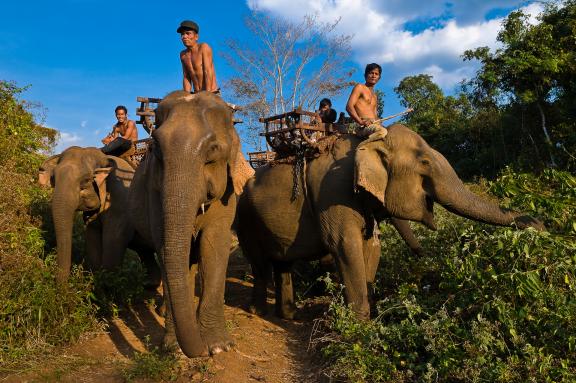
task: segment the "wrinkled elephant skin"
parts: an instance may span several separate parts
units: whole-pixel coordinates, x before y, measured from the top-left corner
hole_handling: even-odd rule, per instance
[[[42,164],[39,171],[39,183],[43,186],[54,188],[51,205],[57,243],[58,281],[66,281],[70,272],[73,222],[76,211],[83,211],[86,223],[86,251],[88,264],[94,269],[105,268],[109,269],[118,266],[121,262],[126,249],[135,232],[128,219],[126,208],[129,188],[134,172],[131,166],[122,159],[106,155],[96,148],[84,148],[73,146],[61,153],[51,157]],[[152,255],[147,254],[144,261],[151,276],[155,275],[159,283],[159,272]]]
[[[176,340],[185,354],[190,357],[216,353],[231,348],[232,342],[225,327],[224,314],[224,286],[231,239],[230,228],[236,212],[237,196],[253,172],[241,154],[239,139],[233,125],[231,108],[217,96],[206,91],[192,95],[178,90],[165,97],[156,110],[157,129],[153,133],[152,148],[137,169],[131,189],[130,209],[137,231],[157,252],[161,261],[165,280],[166,321],[165,346],[171,346]],[[199,303],[196,309],[194,297],[196,268],[201,276]]]
[[[456,214],[475,220],[497,225],[515,225],[520,228],[528,227],[543,228],[542,224],[534,218],[501,208],[470,192],[463,184],[445,158],[426,143],[420,136],[401,124],[389,126],[387,136],[383,139],[361,141],[356,136],[345,135],[337,139],[329,150],[306,164],[305,186],[293,201],[293,164],[268,165],[257,169],[255,178],[249,181],[239,202],[238,213],[238,235],[243,252],[251,262],[254,276],[253,305],[256,312],[266,311],[266,290],[271,268],[275,273],[277,313],[287,319],[293,316],[293,301],[290,268],[295,259],[314,259],[330,253],[334,256],[345,288],[345,297],[360,318],[366,318],[370,315],[366,282],[374,278],[380,252],[379,243],[372,241],[374,222],[387,217],[396,218],[401,225],[396,227],[400,232],[407,227],[405,220],[420,222],[435,230],[433,207],[435,201]]]

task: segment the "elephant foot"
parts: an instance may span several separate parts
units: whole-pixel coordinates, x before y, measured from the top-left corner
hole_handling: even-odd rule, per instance
[[[250,304],[249,308],[249,312],[253,314],[255,314],[259,316],[264,316],[268,314],[267,304],[262,305],[258,304]]]
[[[165,332],[162,342],[161,346],[161,350],[166,353],[174,353],[180,350],[177,340],[176,335],[173,333]]]
[[[289,320],[294,320],[296,316],[297,307],[293,304],[287,304],[285,305],[277,305],[276,308],[276,315],[281,318]]]
[[[202,337],[207,346],[210,355],[215,355],[225,351],[230,351],[234,347],[235,343],[229,336],[225,330],[204,329],[206,330],[201,330]]]

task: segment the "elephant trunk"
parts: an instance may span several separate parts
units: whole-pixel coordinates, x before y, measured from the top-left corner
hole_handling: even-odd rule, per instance
[[[207,354],[207,348],[201,336],[197,320],[194,301],[194,280],[189,280],[189,263],[195,220],[199,206],[202,202],[202,194],[198,189],[203,183],[200,177],[201,169],[193,169],[189,164],[195,162],[184,163],[180,160],[179,164],[167,164],[165,169],[173,169],[164,173],[164,183],[162,199],[164,220],[164,244],[161,255],[166,273],[169,301],[174,320],[176,336],[179,344],[185,355],[193,357]],[[195,179],[190,178],[191,173],[198,175]]]
[[[508,226],[515,224],[520,228],[533,227],[540,230],[544,229],[543,223],[527,215],[499,207],[496,203],[491,202],[469,191],[457,175],[452,167],[444,157],[439,153],[435,152],[437,168],[436,172],[442,176],[434,177],[433,186],[435,200],[448,210],[463,217],[490,224],[504,226]]]
[[[71,264],[72,237],[74,216],[79,202],[78,193],[70,188],[63,188],[56,187],[52,200],[52,212],[57,244],[57,259],[58,269],[56,278],[59,282],[63,282],[67,280],[70,272]]]

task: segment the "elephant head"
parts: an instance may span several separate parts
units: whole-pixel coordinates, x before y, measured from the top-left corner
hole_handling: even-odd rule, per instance
[[[51,157],[42,164],[39,170],[39,184],[45,187],[52,186],[54,190],[52,197],[52,213],[56,235],[57,245],[58,281],[65,281],[69,275],[71,264],[72,229],[75,211],[97,211],[102,208],[106,197],[106,180],[114,166],[114,161],[110,159],[97,148],[82,148],[74,146],[67,149],[60,154]]]
[[[210,208],[217,200],[226,205],[235,195],[241,193],[243,186],[254,173],[240,152],[240,142],[233,125],[232,109],[216,95],[206,92],[191,95],[182,91],[175,91],[165,97],[156,109],[156,120],[158,127],[153,133],[154,142],[151,156],[146,156],[147,167],[156,170],[148,175],[154,177],[154,187],[160,200],[161,209],[159,222],[162,226],[160,245],[156,245],[166,274],[169,302],[174,320],[177,340],[183,352],[190,357],[206,353],[206,347],[199,333],[193,301],[194,283],[188,283],[188,273],[192,243],[198,232],[197,217],[204,207]]]
[[[386,211],[394,217],[421,222],[432,229],[436,228],[432,209],[435,201],[454,213],[478,221],[496,225],[509,225],[516,224],[519,228],[532,227],[539,229],[544,229],[543,223],[529,216],[503,208],[478,196],[467,189],[444,156],[429,146],[418,134],[401,124],[396,124],[389,127],[387,136],[380,140],[366,140],[357,147],[355,158],[355,186],[365,190],[377,198],[384,206]]]

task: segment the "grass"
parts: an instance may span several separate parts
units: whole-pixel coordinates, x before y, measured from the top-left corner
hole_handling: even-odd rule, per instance
[[[174,354],[167,354],[161,353],[157,347],[156,347],[147,352],[137,353],[136,352],[128,367],[122,370],[122,375],[129,383],[136,379],[147,378],[155,381],[162,380],[172,381],[177,377],[176,370],[178,360]]]

